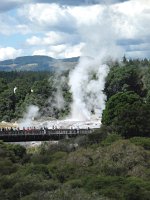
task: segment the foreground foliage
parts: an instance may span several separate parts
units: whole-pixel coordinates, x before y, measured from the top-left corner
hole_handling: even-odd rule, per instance
[[[129,140],[123,140],[120,136],[113,133],[110,134],[109,130],[101,137],[102,130],[98,130],[93,136],[92,141],[90,135],[69,140],[65,140],[55,144],[43,143],[33,154],[31,148],[28,154],[24,148],[18,145],[5,144],[1,141],[0,145],[0,169],[1,174],[0,185],[0,199],[5,200],[18,200],[16,199],[27,200],[41,199],[48,200],[50,199],[55,200],[107,200],[119,200],[149,200],[150,194],[150,173],[149,169],[150,165],[150,147],[149,138],[133,138]]]

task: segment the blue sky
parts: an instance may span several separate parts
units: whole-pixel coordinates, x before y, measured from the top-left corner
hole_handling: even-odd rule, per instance
[[[93,42],[93,44],[91,52],[97,51],[96,43],[109,46],[109,42],[114,44],[120,47],[122,54],[124,54],[128,57],[137,58],[150,58],[150,0],[119,0],[54,0],[1,0],[0,7],[0,60],[11,59],[18,56],[31,55],[46,55],[58,58],[73,57],[82,55],[86,55],[85,47],[88,48],[88,43]],[[110,36],[111,40],[105,41],[108,37]],[[90,39],[89,34],[93,38],[94,42]],[[109,17],[109,23],[107,21]]]

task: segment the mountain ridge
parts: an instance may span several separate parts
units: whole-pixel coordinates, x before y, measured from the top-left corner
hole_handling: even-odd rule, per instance
[[[71,68],[77,64],[79,60],[79,57],[66,58],[62,59],[58,59],[47,56],[37,55],[33,55],[35,56],[26,56],[18,57],[14,59],[10,59],[2,61],[0,61],[0,71],[54,71],[62,68],[65,69]]]

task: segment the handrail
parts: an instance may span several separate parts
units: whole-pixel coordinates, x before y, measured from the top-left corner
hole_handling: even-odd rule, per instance
[[[0,134],[0,136],[14,136],[18,135],[16,136],[23,135],[52,135],[56,134],[57,135],[61,134],[68,135],[73,134],[77,135],[88,134],[93,132],[93,129],[34,129],[36,130],[32,129],[34,130],[8,130],[2,131],[1,129]]]

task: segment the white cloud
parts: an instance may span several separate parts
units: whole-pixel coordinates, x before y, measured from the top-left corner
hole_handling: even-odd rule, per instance
[[[0,27],[0,33],[5,35],[9,35],[14,33],[15,30],[16,29],[11,27],[13,23],[13,26],[16,26],[16,21],[10,16],[4,13],[2,14],[0,14],[0,25],[1,29]]]
[[[24,24],[18,24],[17,26],[16,24],[15,31],[16,33],[20,33],[24,35],[25,34],[31,33],[31,30],[30,30],[28,25]]]
[[[33,27],[37,30],[44,30],[48,31],[51,27],[52,28],[58,31],[59,30],[64,31],[62,32],[68,31],[72,31],[76,25],[76,22],[73,16],[70,14],[69,9],[68,7],[60,7],[59,5],[55,4],[30,4],[25,6],[21,9],[18,12],[20,16],[25,18],[32,27],[33,29]]]
[[[7,13],[1,13],[0,16],[0,34],[7,35],[12,35],[18,33],[19,33],[21,37],[22,34],[26,34],[30,32],[32,31],[29,28],[28,24],[27,24],[16,16],[17,15],[12,16],[14,15],[10,15]]]
[[[10,59],[14,59],[14,58],[19,56],[22,55],[23,51],[20,49],[16,49],[12,47],[7,47],[3,48],[0,48],[0,60]]]
[[[107,23],[107,14],[111,9],[111,16],[109,16],[112,23],[113,28],[115,29],[115,37],[117,40],[126,39],[136,39],[143,38],[149,36],[150,32],[150,25],[149,27],[150,16],[149,12],[145,12],[146,9],[150,8],[148,3],[143,3],[140,1],[131,0],[126,2],[113,5],[109,6],[108,8],[104,5],[83,6],[71,7],[67,6],[63,7],[56,4],[34,4],[26,5],[22,11],[22,8],[20,12],[26,18],[32,27],[45,33],[45,36],[41,37],[35,35],[27,39],[26,43],[29,45],[43,47],[39,49],[47,48],[47,45],[51,45],[56,46],[68,43],[73,46],[75,42],[74,41],[78,39],[76,43],[80,43],[84,42],[83,32],[85,26],[85,32],[84,34],[86,39],[86,34],[91,34],[91,38],[94,37],[99,37],[98,34],[107,34],[109,31],[109,27],[104,25]],[[101,30],[95,28],[102,26]],[[74,38],[74,34],[78,35],[77,38]],[[87,28],[91,32],[87,33]],[[107,43],[102,41],[103,45]],[[110,35],[111,39],[114,35]],[[82,35],[82,38],[79,36]],[[67,32],[65,33],[60,32]]]
[[[58,45],[71,42],[72,43],[74,42],[77,36],[73,34],[72,35],[67,33],[59,32],[52,31],[45,33],[46,34],[42,37],[32,36],[32,37],[27,39],[26,42],[27,45],[34,46],[41,46],[54,45]]]
[[[130,0],[123,3],[115,4],[109,6],[104,4],[98,5],[93,5],[89,4],[88,6],[72,6],[61,6],[55,3],[51,4],[48,0],[46,5],[46,3],[33,3],[35,1],[30,1],[31,3],[18,8],[16,12],[10,15],[5,13],[0,13],[0,24],[1,28],[0,33],[6,35],[20,34],[20,39],[23,34],[27,34],[30,33],[30,36],[24,42],[24,46],[29,53],[28,49],[32,50],[33,52],[42,51],[41,53],[45,53],[50,52],[51,55],[56,55],[57,50],[61,52],[60,54],[58,51],[58,56],[72,54],[71,52],[66,54],[66,45],[69,50],[74,52],[76,48],[77,44],[85,43],[86,41],[87,34],[91,34],[91,44],[92,42],[92,37],[99,37],[99,34],[109,34],[112,39],[114,36],[109,33],[109,29],[107,25],[107,14],[111,10],[110,18],[111,22],[111,25],[115,30],[115,40],[122,41],[120,40],[125,40],[130,43],[127,45],[132,45],[131,40],[136,40],[142,39],[145,43],[149,43],[150,28],[149,24],[150,20],[150,0]],[[143,48],[137,43],[136,49],[141,51],[146,49]],[[100,41],[103,43],[99,45],[106,45],[108,41]],[[23,0],[18,0],[19,5],[23,5]],[[125,49],[129,49],[126,44]],[[60,0],[61,3],[66,2]],[[17,3],[17,0],[12,1]],[[53,48],[55,53],[52,53]],[[7,0],[6,3],[11,2]],[[100,29],[95,27],[102,27]],[[47,2],[46,1],[39,1],[41,2]],[[3,1],[2,1],[4,6],[4,0]],[[95,45],[93,42],[93,46]]]
[[[69,10],[70,14],[74,17],[78,26],[94,24],[98,22],[99,18],[99,17],[102,13],[104,9],[104,6],[100,5],[95,5],[93,6],[89,6],[71,7]]]
[[[48,48],[47,48],[36,50],[33,52],[33,55],[45,55],[56,58],[64,58],[77,57],[81,55],[81,51],[84,45],[84,43],[82,43],[72,46],[68,44],[63,45],[51,46]]]
[[[150,0],[145,1],[143,0],[132,0],[127,2],[113,6],[113,9],[118,12],[117,25],[119,26],[118,28],[120,31],[121,36],[125,38],[137,38],[148,36],[150,33],[150,28],[149,24],[150,18]]]
[[[32,46],[33,45],[38,45],[42,43],[42,39],[36,36],[32,36],[32,37],[27,39],[26,42],[27,44]]]

